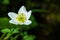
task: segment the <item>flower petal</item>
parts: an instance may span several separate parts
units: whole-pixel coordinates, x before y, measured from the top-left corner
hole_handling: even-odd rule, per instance
[[[23,13],[27,13],[26,8],[23,6],[22,5],[18,12],[18,14]]]
[[[15,19],[17,15],[17,14],[13,12],[9,12],[8,15],[11,19]]]
[[[13,24],[19,25],[17,24],[19,23],[14,20],[10,20],[9,22]]]
[[[31,11],[32,13],[31,9],[27,14],[27,19],[29,19],[31,15]]]
[[[19,23],[19,25],[23,25],[23,23]]]
[[[23,24],[25,25],[29,25],[33,22],[29,20],[28,20]]]

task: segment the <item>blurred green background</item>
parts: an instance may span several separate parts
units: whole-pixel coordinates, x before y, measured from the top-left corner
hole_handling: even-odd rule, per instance
[[[56,40],[60,39],[59,37],[60,35],[59,36],[60,32],[60,0],[0,0],[0,30],[6,28],[12,28],[16,26],[17,25],[10,24],[9,22],[10,18],[8,16],[8,12],[13,12],[17,13],[20,7],[24,5],[26,7],[27,11],[32,10],[32,15],[30,19],[32,20],[32,24],[28,26],[24,26],[23,24],[23,26],[19,25],[17,27],[21,29],[23,31],[27,31],[29,35],[35,35],[36,36],[35,40]],[[1,35],[2,35],[1,31],[0,34]],[[17,39],[22,38],[20,37]],[[21,39],[21,40],[22,40],[23,39]]]

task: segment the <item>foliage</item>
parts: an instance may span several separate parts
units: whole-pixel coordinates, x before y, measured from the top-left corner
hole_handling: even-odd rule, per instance
[[[8,36],[4,33],[6,33],[11,37],[8,37],[12,39],[10,40],[17,40],[13,38],[15,37],[12,37],[12,33],[11,35],[8,34],[11,32],[14,34],[18,35],[16,34],[20,35],[17,37],[22,36],[23,40],[34,40],[35,37],[34,35],[38,35],[36,36],[38,37],[37,40],[53,40],[57,38],[58,37],[55,35],[59,35],[58,31],[60,30],[60,25],[59,27],[60,23],[60,5],[59,7],[60,3],[59,5],[60,1],[60,0],[0,0],[0,32],[2,32],[3,33],[0,39],[1,40],[3,39],[4,38]],[[18,9],[23,5],[27,7],[27,11],[28,10],[32,9],[32,15],[30,19],[31,19],[32,23],[32,24],[27,26],[23,25],[17,25],[11,24],[9,23],[9,19],[7,15],[7,13],[13,11],[11,12],[16,12],[17,14]],[[29,31],[30,33],[29,29],[30,30],[34,32],[31,34],[35,34],[33,35],[28,35],[28,33],[21,33],[24,35],[22,35],[18,34],[23,31],[23,32],[26,31],[26,32]],[[42,19],[42,13],[44,17]],[[32,28],[33,30],[31,30]],[[35,17],[36,17],[36,18],[35,19]],[[41,24],[41,22],[42,22],[42,23]],[[16,28],[15,29],[15,27],[16,27]],[[36,29],[34,29],[34,28],[35,28]],[[13,31],[14,32],[12,32],[12,31]],[[36,33],[36,31],[37,31],[37,32]],[[4,34],[6,35],[3,35]],[[48,38],[47,39],[47,37],[48,37]],[[1,38],[2,38],[2,39],[1,39]]]
[[[35,38],[35,36],[33,35],[28,35],[27,32],[24,32],[23,35],[23,40],[34,40]]]

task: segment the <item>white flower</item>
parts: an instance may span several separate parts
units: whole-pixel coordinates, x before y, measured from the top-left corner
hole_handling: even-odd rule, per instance
[[[13,12],[9,12],[8,15],[11,19],[9,22],[13,24],[19,25],[17,24],[24,25],[30,25],[32,23],[30,19],[29,21],[29,19],[31,15],[31,10],[28,12],[27,12],[25,7],[23,6],[19,9],[18,13],[19,14],[17,14]]]

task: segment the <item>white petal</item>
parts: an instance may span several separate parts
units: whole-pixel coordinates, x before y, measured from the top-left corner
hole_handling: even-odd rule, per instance
[[[23,23],[19,23],[19,25],[23,25]]]
[[[14,20],[10,20],[9,22],[13,24],[19,25],[17,24],[19,23]]]
[[[29,20],[28,20],[23,24],[25,25],[29,25],[33,22]]]
[[[20,22],[15,19],[15,20],[19,25],[23,25],[24,24]]]
[[[31,11],[32,13],[31,9],[27,14],[27,19],[29,19],[31,15]]]
[[[17,15],[17,14],[13,12],[9,12],[8,15],[11,19],[15,19]]]
[[[23,6],[22,5],[18,12],[18,14],[23,13],[25,13],[26,15],[27,12],[25,7]]]

